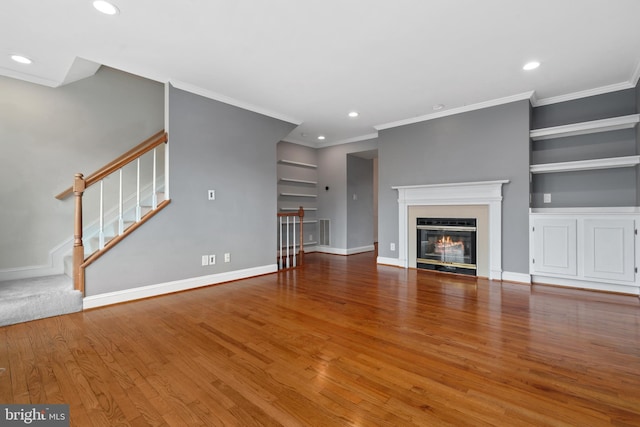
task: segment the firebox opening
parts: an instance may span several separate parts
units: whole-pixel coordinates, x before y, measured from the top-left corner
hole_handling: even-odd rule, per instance
[[[476,218],[417,218],[417,268],[477,276],[476,246]]]

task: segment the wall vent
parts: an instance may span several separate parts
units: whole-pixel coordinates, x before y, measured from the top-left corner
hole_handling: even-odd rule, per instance
[[[326,246],[330,245],[330,219],[318,219],[319,227],[319,245]]]

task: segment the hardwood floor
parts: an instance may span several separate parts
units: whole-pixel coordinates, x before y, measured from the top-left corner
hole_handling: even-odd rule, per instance
[[[69,403],[72,426],[162,426],[209,425],[240,426],[360,426],[517,425],[640,426],[640,304],[637,297],[479,280],[376,265],[373,252],[345,257],[308,253],[304,270],[283,272],[187,292],[0,328],[0,403]]]

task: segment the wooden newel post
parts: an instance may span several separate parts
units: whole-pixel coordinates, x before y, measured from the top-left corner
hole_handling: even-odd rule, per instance
[[[82,199],[86,186],[83,174],[77,173],[74,178],[73,191],[75,199],[74,232],[73,263],[73,274],[74,288],[81,291],[84,296],[84,275],[80,265],[84,262],[83,234],[82,211]]]
[[[302,206],[300,206],[299,209],[298,213],[300,224],[300,239],[299,246],[300,244],[299,255],[299,265],[303,265],[303,253],[304,255],[303,245],[304,239],[303,228],[304,210]]]

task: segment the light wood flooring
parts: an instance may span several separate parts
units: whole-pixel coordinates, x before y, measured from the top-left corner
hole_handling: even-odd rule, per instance
[[[305,268],[201,289],[0,328],[0,403],[70,403],[71,426],[387,426],[521,426],[640,426],[640,304],[637,297],[466,278],[376,265],[374,252],[346,257],[308,253]]]

